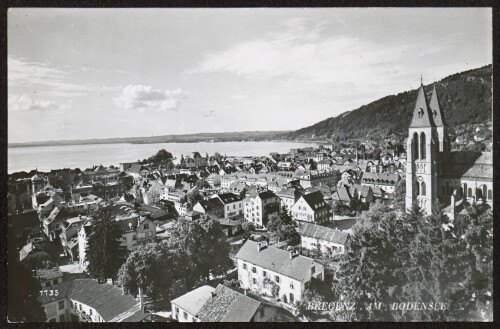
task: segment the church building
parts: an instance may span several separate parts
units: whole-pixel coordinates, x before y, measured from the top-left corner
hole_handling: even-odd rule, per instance
[[[409,211],[415,203],[429,215],[432,211],[432,205],[436,201],[446,206],[445,211],[451,218],[468,203],[486,203],[493,207],[493,164],[491,152],[452,152],[450,139],[448,133],[448,127],[440,104],[435,85],[429,102],[426,96],[423,85],[421,82],[411,122],[407,142],[406,189],[406,207]]]

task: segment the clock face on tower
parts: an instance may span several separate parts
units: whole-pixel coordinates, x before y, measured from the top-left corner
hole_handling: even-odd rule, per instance
[[[416,179],[418,179],[418,181],[422,181],[423,179],[424,178],[420,176]]]

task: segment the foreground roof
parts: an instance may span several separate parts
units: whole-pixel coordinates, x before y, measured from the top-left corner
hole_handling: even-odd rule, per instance
[[[97,280],[89,279],[75,279],[71,288],[68,294],[71,299],[76,301],[93,307],[106,322],[111,321],[121,321],[127,317],[129,317],[138,311],[141,305],[129,294],[124,295],[121,288],[108,283],[98,283]]]
[[[219,284],[215,290],[214,295],[209,298],[200,310],[197,317],[203,322],[250,322],[253,317],[261,305],[260,302],[223,285]]]
[[[208,299],[212,297],[212,292],[216,289],[208,285],[204,285],[185,294],[171,301],[171,303],[175,304],[184,310],[195,316],[197,316],[200,310]]]

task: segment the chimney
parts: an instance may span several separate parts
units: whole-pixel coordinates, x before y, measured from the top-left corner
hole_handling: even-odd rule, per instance
[[[126,293],[124,285],[121,286],[122,290],[122,295],[125,295]]]
[[[247,290],[244,290],[244,294],[246,297],[247,293]]]
[[[289,252],[289,255],[290,261],[293,257],[293,253],[291,252]]]
[[[141,287],[139,287],[139,291],[140,305],[140,309],[143,310],[144,308],[143,290],[143,288]]]
[[[260,252],[261,248],[261,242],[258,242],[257,245],[257,251]]]

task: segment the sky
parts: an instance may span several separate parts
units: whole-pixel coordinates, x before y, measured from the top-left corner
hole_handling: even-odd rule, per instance
[[[55,140],[145,136],[206,132],[284,130],[298,129],[357,108],[385,96],[417,88],[422,74],[424,85],[439,80],[451,74],[492,64],[492,11],[487,8],[334,8],[171,9],[85,9],[13,8],[8,13],[8,143]]]

